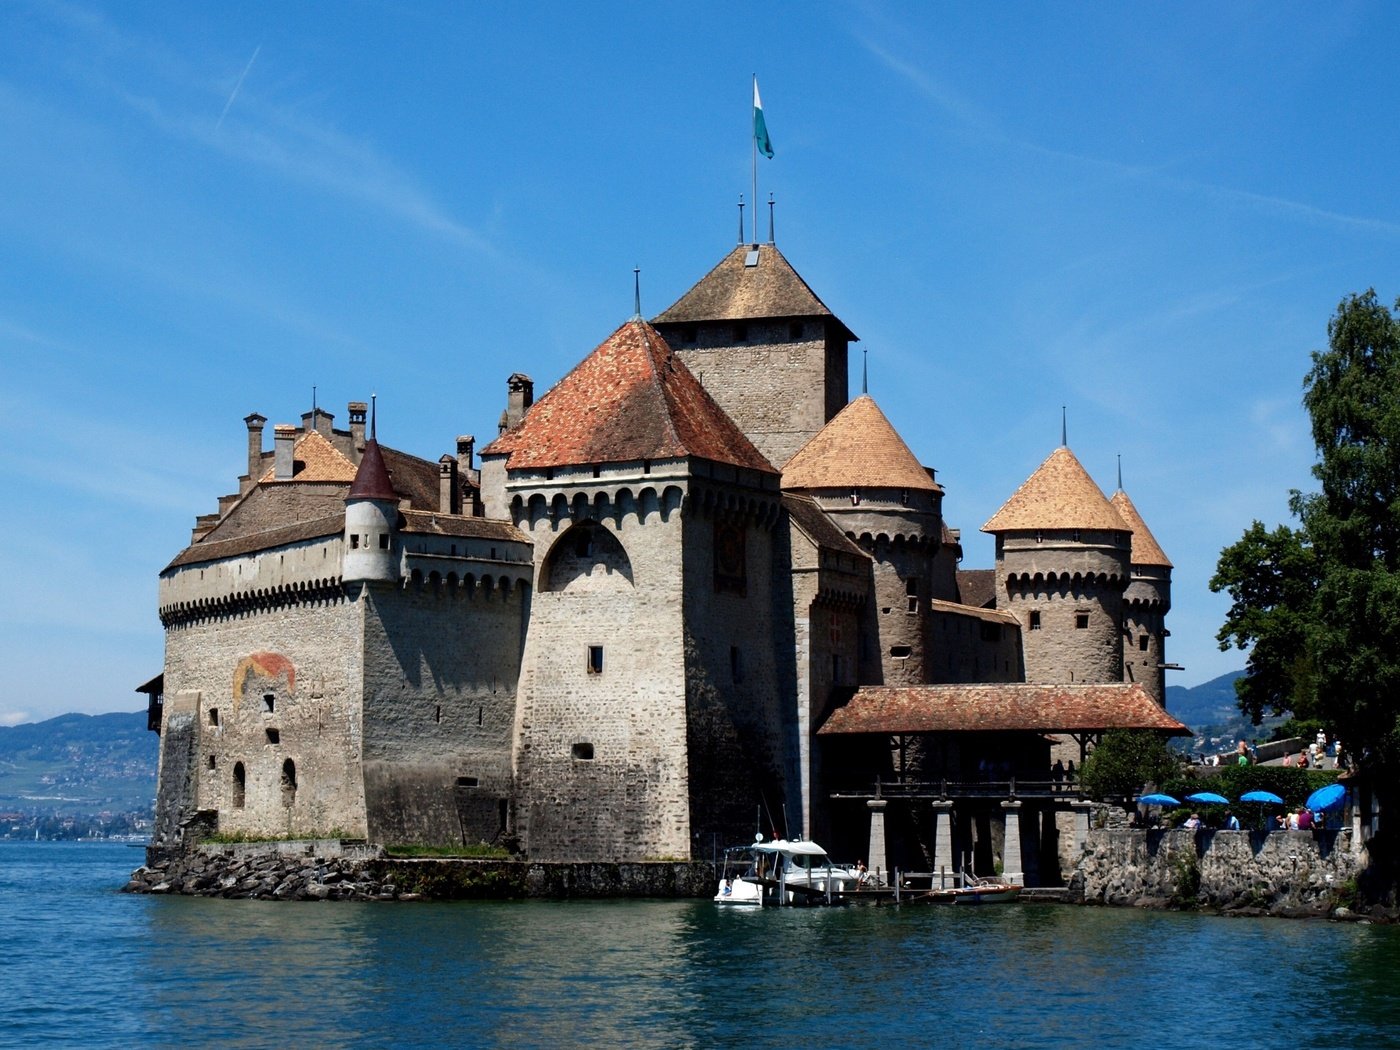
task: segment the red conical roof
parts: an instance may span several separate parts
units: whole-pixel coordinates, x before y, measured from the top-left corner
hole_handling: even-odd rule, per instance
[[[1129,526],[1109,502],[1068,447],[1062,446],[1055,450],[1017,490],[983,527],[982,531],[991,533],[1016,530],[1081,528],[1130,531]]]
[[[358,469],[346,498],[347,502],[354,500],[370,500],[385,501],[398,503],[399,497],[393,486],[377,440],[370,438],[366,443]]]

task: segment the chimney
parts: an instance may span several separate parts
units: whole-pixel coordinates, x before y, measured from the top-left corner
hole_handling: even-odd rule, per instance
[[[512,428],[519,423],[533,403],[533,380],[527,375],[517,373],[510,376],[508,382],[508,402],[505,419],[507,429]]]
[[[303,430],[308,433],[314,430],[318,432],[329,440],[332,436],[333,415],[316,406],[311,412],[303,413],[302,417]]]
[[[439,511],[443,513],[461,514],[460,494],[458,486],[458,461],[450,455],[444,454],[439,461]]]
[[[478,486],[480,482],[480,474],[474,467],[474,449],[475,439],[473,435],[458,436],[456,441],[458,468],[460,475],[471,485]]]
[[[248,469],[247,474],[250,484],[255,484],[262,471],[261,457],[262,453],[262,438],[264,426],[267,422],[266,418],[257,413],[252,413],[244,418],[248,433]]]
[[[280,481],[291,480],[294,473],[294,447],[298,432],[297,426],[289,424],[279,424],[274,426],[274,479]]]
[[[348,404],[348,410],[352,450],[351,458],[357,466],[360,461],[365,442],[365,432],[368,403],[355,401]]]

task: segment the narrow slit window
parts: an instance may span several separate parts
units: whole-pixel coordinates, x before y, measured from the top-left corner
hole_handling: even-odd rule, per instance
[[[215,707],[211,707],[208,712],[208,717],[209,725],[213,727],[218,727],[220,724],[220,715],[219,708]]]
[[[243,762],[237,762],[233,768],[232,783],[232,804],[234,808],[244,808],[246,798],[246,772]]]
[[[273,713],[275,709],[275,694],[267,693],[262,696],[262,711],[265,713]]]
[[[589,645],[587,652],[587,670],[589,674],[602,674],[604,665],[604,660],[603,647],[600,645]]]
[[[1029,613],[1029,630],[1041,630],[1041,613],[1037,610]]]

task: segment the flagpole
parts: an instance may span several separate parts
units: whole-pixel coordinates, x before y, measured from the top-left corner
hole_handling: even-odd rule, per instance
[[[757,166],[757,138],[756,133],[751,133],[752,163],[752,189],[753,193],[751,200],[757,202],[756,176]],[[757,210],[756,205],[753,209],[753,233],[752,242],[755,246],[758,242],[757,233]],[[756,72],[753,76],[753,90],[756,95]],[[750,124],[754,121],[751,113]]]

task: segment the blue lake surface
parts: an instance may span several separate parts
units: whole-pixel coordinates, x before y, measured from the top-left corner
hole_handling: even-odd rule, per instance
[[[365,904],[232,901],[123,895],[118,891],[144,854],[121,844],[0,843],[0,1046],[456,1047],[1101,1047],[1347,1047],[1400,1045],[1400,928],[1037,905],[725,911],[707,902]]]

